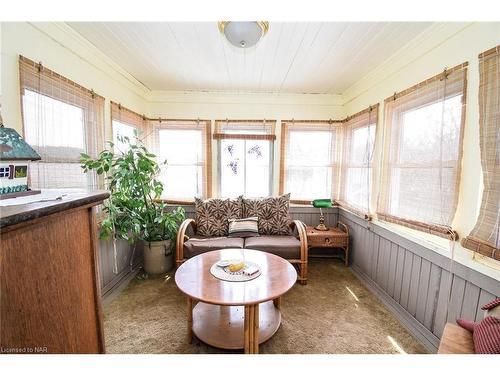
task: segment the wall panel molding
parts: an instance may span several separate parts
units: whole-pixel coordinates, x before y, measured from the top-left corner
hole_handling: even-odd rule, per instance
[[[431,352],[436,352],[446,322],[454,322],[459,317],[480,321],[483,317],[482,305],[500,295],[500,281],[468,267],[437,252],[387,229],[374,222],[369,222],[341,208],[339,208],[339,220],[347,224],[351,234],[351,259],[353,272],[395,315],[418,340]]]

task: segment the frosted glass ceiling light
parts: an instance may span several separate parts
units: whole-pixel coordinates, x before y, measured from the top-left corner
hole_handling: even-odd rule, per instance
[[[219,22],[218,25],[220,32],[225,35],[226,39],[233,45],[239,48],[248,48],[256,45],[259,41],[267,32],[269,28],[269,23],[264,21],[240,22],[225,21],[223,22]]]

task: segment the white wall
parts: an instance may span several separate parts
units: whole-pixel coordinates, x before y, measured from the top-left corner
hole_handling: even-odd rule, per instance
[[[434,26],[411,42],[382,65],[358,81],[343,94],[344,110],[349,114],[354,113],[372,104],[380,102],[379,124],[382,125],[384,110],[384,99],[395,93],[442,72],[445,67],[449,68],[467,61],[469,62],[468,72],[466,116],[464,138],[461,181],[458,207],[453,226],[461,237],[466,236],[474,226],[481,202],[482,182],[479,142],[479,122],[478,89],[479,85],[478,54],[500,44],[500,23],[441,23]],[[375,182],[374,196],[378,193],[378,182]],[[380,155],[380,147],[375,151],[376,160]],[[379,147],[383,133],[379,132]]]
[[[144,98],[148,90],[89,43],[84,40],[69,27],[63,23],[50,23],[2,22],[0,26],[1,49],[2,113],[5,126],[14,128],[22,135],[22,128],[19,79],[18,56],[22,55],[34,61],[40,61],[48,68],[66,77],[106,98],[105,109],[105,120],[108,138],[110,134],[110,114],[109,99],[120,103],[140,113],[145,112],[146,102]]]

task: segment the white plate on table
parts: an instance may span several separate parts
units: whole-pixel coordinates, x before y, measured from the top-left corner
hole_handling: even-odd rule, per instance
[[[232,264],[240,263],[243,260],[218,260],[220,261],[216,262],[216,265],[220,267],[226,267]]]

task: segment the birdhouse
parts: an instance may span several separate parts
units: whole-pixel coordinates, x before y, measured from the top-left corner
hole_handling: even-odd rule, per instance
[[[39,194],[40,190],[30,190],[28,183],[28,174],[29,162],[42,159],[37,152],[29,145],[25,141],[14,129],[4,127],[0,115],[0,199],[4,199],[33,194]]]

